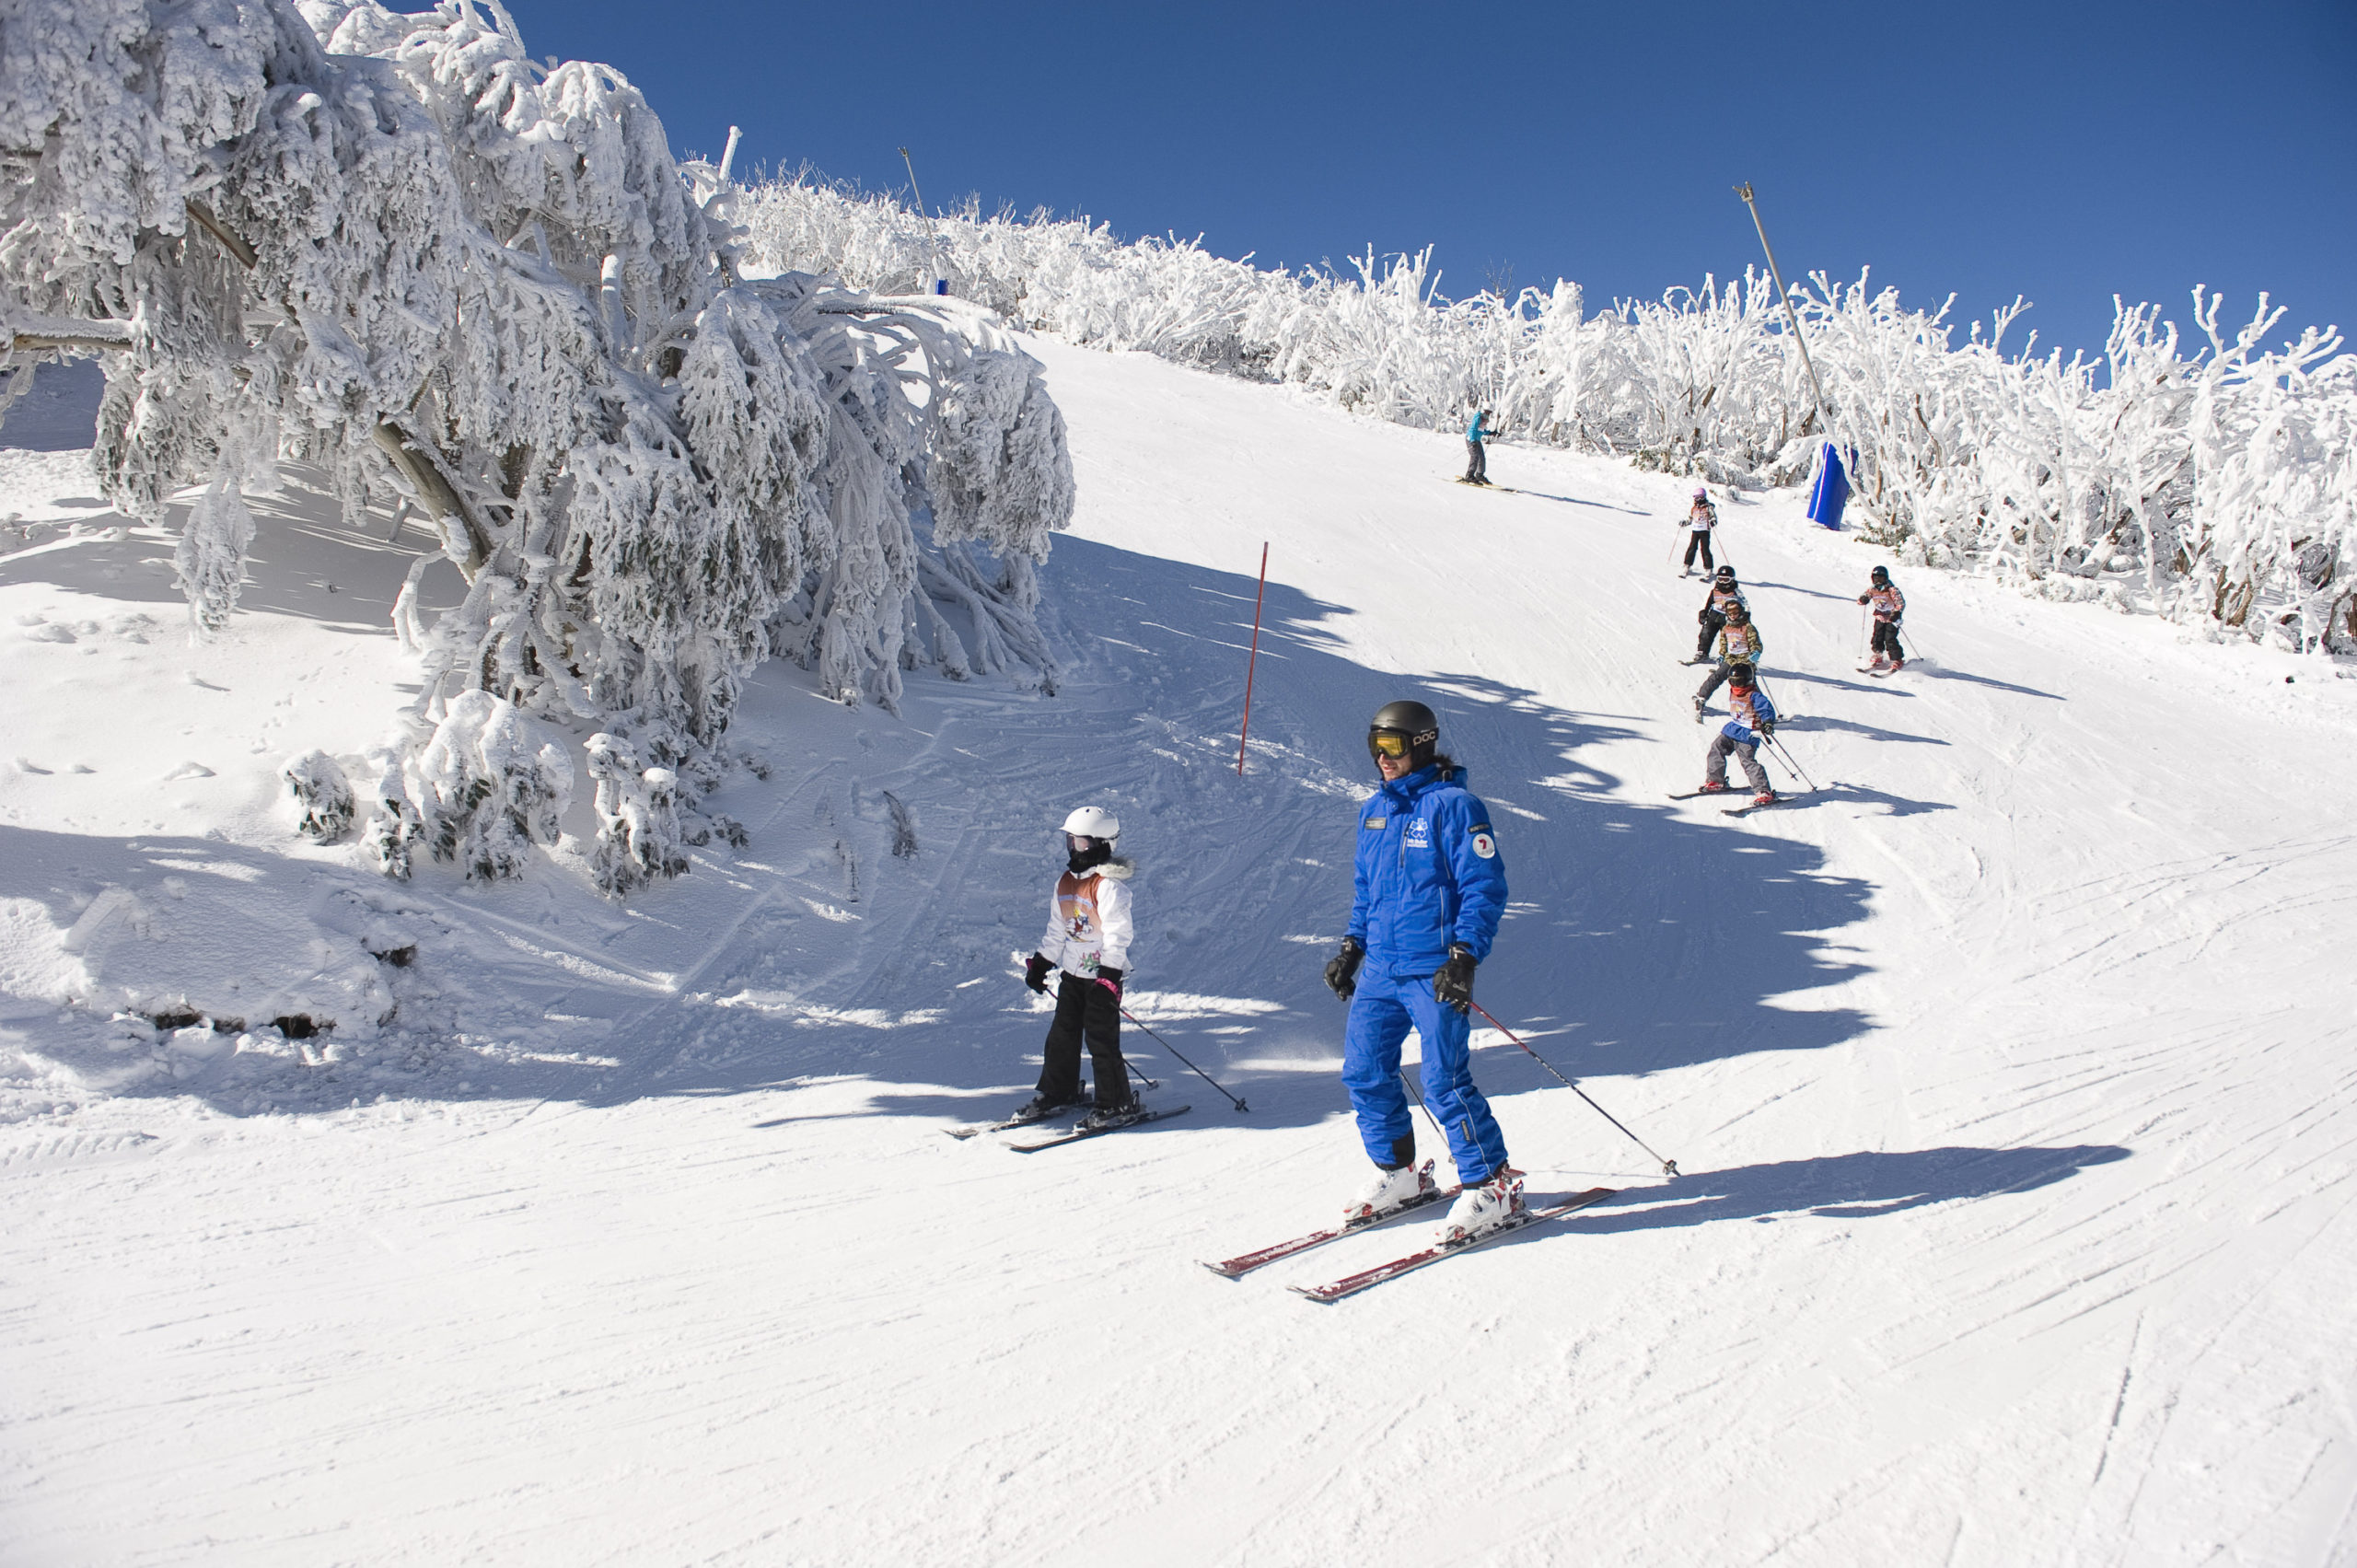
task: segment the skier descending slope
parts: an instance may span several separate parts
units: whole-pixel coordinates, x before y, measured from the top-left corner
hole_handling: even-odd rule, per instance
[[[1504,1222],[1522,1207],[1522,1174],[1509,1167],[1502,1132],[1470,1074],[1469,1018],[1476,965],[1488,956],[1507,897],[1506,877],[1484,805],[1462,785],[1463,769],[1437,749],[1437,716],[1421,702],[1399,701],[1380,708],[1369,726],[1368,748],[1385,784],[1360,810],[1353,905],[1346,936],[1324,975],[1335,993],[1350,1003],[1342,1074],[1376,1176],[1344,1206],[1344,1220],[1369,1218],[1406,1205],[1422,1189],[1414,1163],[1414,1129],[1399,1074],[1401,1043],[1412,1025],[1422,1040],[1425,1105],[1446,1132],[1462,1190],[1436,1236],[1444,1243],[1480,1235]]]
[[[1754,806],[1774,805],[1778,799],[1757,756],[1757,749],[1772,738],[1776,714],[1765,693],[1757,689],[1755,667],[1747,661],[1735,661],[1727,668],[1727,690],[1731,715],[1707,752],[1706,780],[1701,788],[1703,793],[1725,792],[1727,758],[1731,752],[1737,758],[1755,794]]]
[[[1891,581],[1887,569],[1878,564],[1871,570],[1869,593],[1859,596],[1858,604],[1872,606],[1873,627],[1871,647],[1874,661],[1866,668],[1868,672],[1897,673],[1904,665],[1898,628],[1905,610],[1904,597]]]
[[[1743,602],[1730,603],[1724,613],[1724,624],[1717,640],[1717,664],[1692,699],[1696,723],[1701,723],[1708,699],[1729,677],[1733,665],[1739,662],[1756,666],[1764,649],[1764,640]]]
[[[1712,533],[1717,520],[1714,507],[1710,501],[1705,487],[1697,487],[1687,521],[1689,537],[1681,569],[1681,578],[1690,573],[1699,550],[1704,570],[1713,570],[1714,563],[1712,547]]]
[[[1044,942],[1027,962],[1026,983],[1044,994],[1049,973],[1060,973],[1055,1011],[1044,1046],[1044,1062],[1034,1099],[1016,1110],[1013,1121],[1039,1121],[1078,1102],[1079,1060],[1084,1036],[1091,1056],[1096,1086],[1095,1107],[1080,1126],[1086,1132],[1136,1119],[1139,1113],[1120,1044],[1121,992],[1134,925],[1131,879],[1135,866],[1115,854],[1120,828],[1112,812],[1086,806],[1072,812],[1063,824],[1068,866],[1055,885]]]
[[[1686,663],[1696,664],[1709,662],[1711,644],[1726,624],[1726,611],[1730,606],[1741,604],[1747,610],[1747,602],[1737,585],[1732,565],[1717,566],[1709,594],[1698,618],[1701,630],[1697,642],[1695,656]]]
[[[1469,455],[1468,469],[1463,478],[1465,482],[1482,485],[1491,483],[1486,477],[1486,457],[1485,439],[1497,435],[1496,431],[1485,429],[1485,423],[1492,411],[1483,408],[1477,410],[1468,427],[1466,436]]]

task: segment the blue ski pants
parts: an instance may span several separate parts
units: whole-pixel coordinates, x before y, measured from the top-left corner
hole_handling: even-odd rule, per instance
[[[1431,975],[1390,975],[1369,968],[1362,970],[1347,1018],[1342,1079],[1349,1091],[1365,1150],[1378,1166],[1393,1167],[1412,1156],[1414,1126],[1399,1074],[1402,1043],[1411,1026],[1422,1040],[1423,1102],[1445,1131],[1460,1181],[1469,1186],[1482,1182],[1507,1164],[1503,1134],[1469,1072],[1469,1018],[1436,1001]]]

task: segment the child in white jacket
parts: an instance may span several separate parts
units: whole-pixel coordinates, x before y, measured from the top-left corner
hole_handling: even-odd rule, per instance
[[[1115,854],[1120,827],[1116,817],[1099,807],[1076,808],[1064,821],[1068,867],[1057,881],[1043,942],[1027,963],[1026,983],[1045,994],[1050,973],[1059,974],[1056,1010],[1047,1036],[1036,1098],[1015,1113],[1016,1121],[1039,1121],[1078,1102],[1080,1093],[1079,1061],[1085,1038],[1096,1076],[1094,1109],[1080,1125],[1090,1128],[1120,1122],[1139,1114],[1120,1045],[1120,1001],[1133,931],[1132,863]]]

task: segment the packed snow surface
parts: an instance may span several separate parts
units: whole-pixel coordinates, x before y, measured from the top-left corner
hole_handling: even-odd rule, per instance
[[[226,633],[192,646],[164,534],[106,513],[55,455],[0,453],[0,623],[12,677],[0,691],[1,1537],[9,1563],[2347,1563],[2357,1559],[2357,1074],[2348,947],[2357,851],[2346,784],[2357,690],[2319,659],[2184,642],[2169,626],[1901,570],[1919,661],[1890,680],[1856,673],[1867,549],[1805,526],[1789,493],[1725,504],[1722,537],[1751,595],[1790,752],[1819,787],[1740,821],[1694,799],[1706,736],[1687,707],[1699,586],[1670,563],[1688,484],[1558,451],[1496,450],[1489,494],[1448,483],[1462,446],[1148,359],[1037,343],[1075,456],[1081,510],[1041,575],[1068,668],[1056,694],[912,676],[902,717],[826,703],[793,666],[765,666],[729,738],[743,761],[709,801],[751,832],[619,905],[588,890],[585,787],[557,850],[520,884],[472,889],[427,861],[406,886],[295,835],[281,766],[374,746],[414,676],[388,619],[420,535],[346,527],[302,478],[258,503],[252,578]],[[1336,1078],[1342,1013],[1317,976],[1344,922],[1365,716],[1396,695],[1430,700],[1497,826],[1515,900],[1478,997],[1685,1172],[1675,1180],[1502,1036],[1477,1033],[1476,1067],[1534,1195],[1613,1186],[1606,1204],[1328,1307],[1287,1293],[1407,1251],[1429,1227],[1407,1221],[1231,1283],[1197,1266],[1324,1225],[1365,1170]],[[1035,1156],[944,1136],[1025,1097],[1045,1019],[1018,980],[1060,859],[1054,824],[1085,801],[1116,809],[1140,871],[1132,1013],[1250,1103],[1241,1115],[1152,1039],[1127,1037],[1169,1121]],[[1261,543],[1271,548],[1247,769],[1235,765]],[[429,606],[457,601],[447,564],[421,581]]]

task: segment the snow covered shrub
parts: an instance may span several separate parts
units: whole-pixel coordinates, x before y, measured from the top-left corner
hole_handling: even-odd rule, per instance
[[[985,314],[951,302],[883,299],[806,274],[748,277],[725,169],[675,161],[652,106],[610,66],[535,61],[497,0],[448,0],[412,16],[364,0],[16,0],[0,26],[0,298],[13,321],[32,312],[82,343],[118,343],[93,459],[114,503],[159,524],[174,492],[204,486],[180,529],[179,573],[201,629],[231,616],[254,522],[242,496],[282,457],[322,462],[349,507],[398,496],[420,511],[469,586],[461,606],[426,625],[412,578],[396,615],[425,673],[409,728],[424,737],[470,696],[630,726],[653,766],[676,766],[718,742],[750,667],[777,651],[812,666],[830,696],[894,705],[905,668],[968,668],[956,633],[909,642],[935,590],[990,624],[981,640],[1051,679],[1030,571],[1073,505],[1063,430],[1037,373]],[[913,519],[931,510],[1001,558],[995,584],[960,557],[924,572]],[[401,864],[401,816],[389,807],[377,842],[389,871]],[[447,796],[424,812],[437,850],[456,853]],[[479,845],[501,865],[515,838]]]
[[[592,864],[593,877],[601,892],[620,898],[656,878],[679,875],[687,869],[678,817],[678,779],[671,771],[660,768],[640,770],[638,755],[626,740],[603,733],[592,737],[586,746],[587,768],[596,784],[595,807],[601,827]]]
[[[287,762],[282,771],[299,810],[298,832],[320,844],[338,842],[349,830],[357,811],[353,789],[342,767],[324,751],[315,749]]]
[[[566,749],[517,707],[478,689],[461,693],[408,772],[430,852],[436,860],[458,862],[470,880],[494,881],[521,876],[533,842],[554,843],[574,787],[574,770]]]
[[[381,872],[398,880],[408,880],[412,871],[412,848],[425,837],[423,819],[408,791],[401,753],[387,749],[371,756],[378,770],[372,813],[364,831],[364,842]]]
[[[1347,408],[1425,429],[1460,428],[1474,406],[1492,407],[1509,433],[1546,444],[1611,452],[1655,470],[1783,486],[1805,477],[1823,436],[1854,455],[1852,515],[1863,532],[1929,564],[1984,572],[2035,595],[2137,607],[2228,635],[2272,637],[2290,646],[2357,650],[2357,557],[2351,553],[2357,369],[2333,333],[2313,331],[2270,353],[2260,346],[2282,315],[2264,305],[2239,334],[2218,330],[2218,300],[2196,289],[2195,319],[2209,346],[2188,357],[2154,307],[2120,305],[2103,360],[2004,354],[1999,345],[2026,306],[2018,301],[1955,343],[1945,305],[1931,312],[1903,307],[1895,291],[1812,275],[1792,294],[1830,407],[1818,408],[1771,280],[1760,271],[1589,313],[1577,285],[1446,298],[1429,252],[1353,259],[1347,273],[1263,271],[1173,238],[1124,243],[1091,222],[969,210],[939,218],[944,270],[958,296],[1077,343],[1136,351],[1299,386]],[[927,240],[921,217],[888,198],[852,193],[804,175],[755,187],[737,201],[749,265],[831,273],[885,290],[921,287]],[[946,668],[961,651],[934,633]]]

